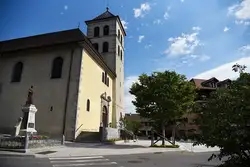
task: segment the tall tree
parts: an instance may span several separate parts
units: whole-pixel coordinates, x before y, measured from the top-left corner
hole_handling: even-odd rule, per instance
[[[140,114],[143,117],[148,118],[156,122],[161,126],[162,131],[162,135],[165,139],[165,132],[166,125],[171,122],[175,127],[177,120],[181,118],[183,114],[187,112],[190,106],[192,106],[194,101],[195,95],[195,89],[193,85],[188,81],[184,75],[180,75],[173,71],[167,71],[163,72],[153,72],[151,75],[143,74],[139,77],[139,82],[134,83],[130,89],[130,93],[135,96],[135,100],[131,102],[136,106],[136,112]],[[165,145],[165,140],[164,138],[162,141],[162,145]]]
[[[200,126],[201,134],[197,138],[196,144],[204,144],[208,146],[217,146],[221,148],[219,155],[214,155],[210,158],[219,157],[217,158],[230,157],[222,166],[231,167],[245,167],[249,166],[250,162],[250,107],[250,74],[240,71],[240,77],[236,80],[232,82],[229,88],[221,88],[211,94],[211,95],[203,105],[197,106],[197,112],[201,114],[197,122]]]

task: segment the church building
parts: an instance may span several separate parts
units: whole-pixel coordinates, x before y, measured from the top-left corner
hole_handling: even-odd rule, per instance
[[[56,137],[66,136],[66,140],[73,140],[77,138],[79,134],[86,132],[98,132],[100,127],[110,127],[117,128],[119,119],[124,113],[124,40],[126,33],[119,17],[112,14],[108,8],[105,12],[93,19],[85,22],[87,25],[87,36],[79,29],[75,29],[32,36],[0,42],[0,133],[11,133],[19,117],[22,117],[22,107],[25,103],[28,91],[31,86],[33,87],[33,102],[38,110],[36,114],[36,129],[38,133]]]

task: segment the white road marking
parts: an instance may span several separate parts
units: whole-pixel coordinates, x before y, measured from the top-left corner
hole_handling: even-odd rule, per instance
[[[103,163],[90,163],[76,164],[65,164],[57,165],[53,165],[53,167],[66,167],[81,166],[90,166],[97,165],[101,166],[108,165],[113,165],[118,163],[115,162],[107,162]]]
[[[64,161],[49,161],[52,163],[75,163],[90,162],[96,162],[105,161],[109,161],[109,159],[88,159],[86,160],[72,160],[66,161],[68,160]]]
[[[78,159],[94,159],[103,158],[103,156],[93,156],[89,157],[50,157],[49,160],[64,160],[73,159],[71,160]]]

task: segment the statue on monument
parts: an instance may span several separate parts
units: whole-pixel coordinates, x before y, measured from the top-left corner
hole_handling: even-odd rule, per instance
[[[31,86],[28,91],[27,102],[26,100],[26,105],[30,105],[33,104],[33,86]]]

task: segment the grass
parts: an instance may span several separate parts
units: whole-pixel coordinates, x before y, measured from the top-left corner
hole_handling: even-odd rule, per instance
[[[113,138],[115,139],[110,139],[106,140],[106,142],[110,142],[113,143],[117,141],[121,141],[123,139],[117,138]]]
[[[155,145],[157,144],[150,146],[150,147],[163,148],[179,148],[179,145]]]

